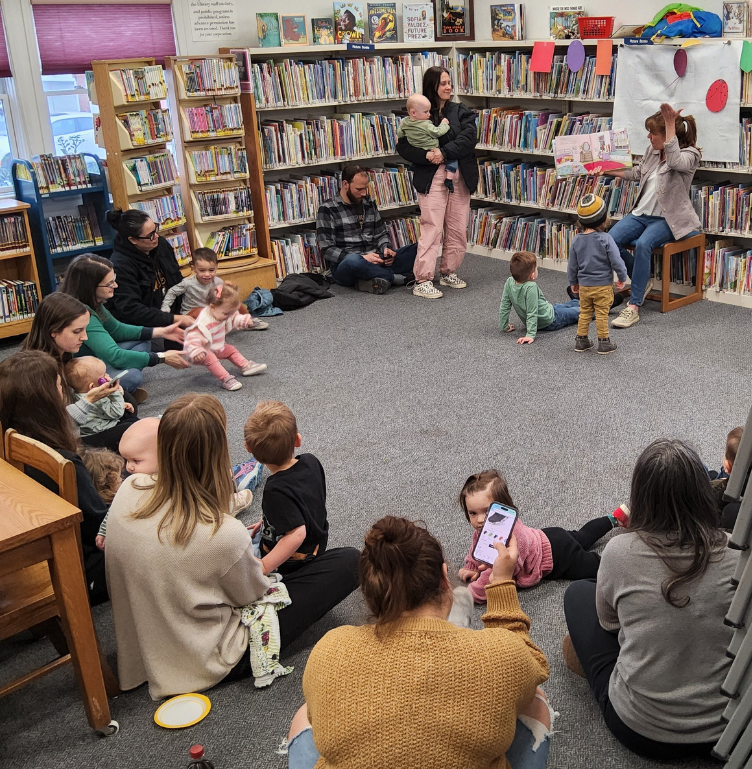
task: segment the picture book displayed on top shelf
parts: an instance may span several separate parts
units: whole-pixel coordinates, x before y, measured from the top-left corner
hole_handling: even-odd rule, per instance
[[[305,15],[281,15],[280,19],[281,37],[283,46],[303,46],[308,45],[307,26],[307,20]]]
[[[278,13],[256,13],[257,25],[258,41],[259,47],[279,47],[281,44],[281,37]]]
[[[473,0],[434,0],[434,14],[437,22],[436,39],[462,40],[474,40],[474,7]]]
[[[496,41],[509,40],[524,40],[524,13],[522,4],[502,4],[500,5],[491,5],[490,7],[492,40]]]
[[[386,3],[376,4],[368,3],[367,8],[368,17],[369,35],[370,42],[374,44],[383,43],[398,43],[396,3]]]
[[[364,4],[359,2],[351,2],[347,0],[336,0],[333,4],[335,35],[335,43],[365,42]]]
[[[403,3],[402,9],[403,21],[403,38],[404,42],[422,43],[435,41],[434,12],[433,3]]]
[[[312,18],[311,22],[312,34],[312,41],[314,45],[331,45],[335,44],[334,24],[332,18]]]
[[[732,38],[742,38],[747,36],[748,32],[748,24],[749,8],[747,2],[724,2],[722,15],[723,29],[723,37]]]
[[[580,37],[579,30],[578,19],[585,15],[584,6],[580,5],[552,5],[549,9],[549,25],[550,37],[557,40],[570,39],[575,39]]]

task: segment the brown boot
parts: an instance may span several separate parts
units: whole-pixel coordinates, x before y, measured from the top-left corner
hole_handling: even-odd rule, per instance
[[[585,677],[585,673],[578,658],[569,634],[567,634],[563,640],[562,651],[565,664],[571,671],[584,678]]]

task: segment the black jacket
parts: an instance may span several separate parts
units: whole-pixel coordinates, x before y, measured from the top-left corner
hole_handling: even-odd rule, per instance
[[[475,150],[477,139],[476,114],[459,102],[447,102],[441,119],[436,111],[431,112],[431,121],[438,126],[444,116],[449,120],[450,130],[439,139],[439,145],[446,161],[457,160],[463,180],[472,195],[476,190],[479,176]],[[428,194],[438,166],[426,160],[426,150],[411,146],[405,137],[397,142],[397,151],[406,160],[412,164],[413,184],[418,193]]]
[[[116,275],[118,286],[111,300],[107,303],[107,307],[116,319],[124,323],[149,327],[170,325],[175,321],[172,313],[162,312],[160,308],[166,292],[173,286],[181,282],[182,276],[172,248],[164,238],[159,237],[157,247],[147,254],[139,250],[119,234],[115,238],[111,259]]]

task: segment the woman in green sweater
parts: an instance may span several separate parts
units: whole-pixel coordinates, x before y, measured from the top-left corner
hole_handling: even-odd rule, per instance
[[[178,322],[169,326],[152,328],[125,324],[114,318],[103,305],[112,297],[117,286],[116,277],[111,261],[87,253],[73,260],[66,271],[60,291],[82,301],[91,315],[86,330],[87,338],[75,355],[89,355],[99,358],[106,364],[108,374],[112,376],[127,368],[129,373],[119,380],[125,391],[136,393],[137,400],[142,401],[146,395],[141,386],[143,380],[142,369],[162,362],[176,369],[189,367],[182,353],[174,350],[156,353],[151,351],[151,340],[161,338],[177,342],[183,342],[183,332]]]

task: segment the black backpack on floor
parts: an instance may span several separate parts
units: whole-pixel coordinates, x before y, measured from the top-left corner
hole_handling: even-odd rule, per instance
[[[317,273],[300,273],[287,275],[277,288],[272,290],[273,304],[284,311],[295,310],[305,307],[317,300],[335,297],[328,290],[330,283],[321,275]]]

